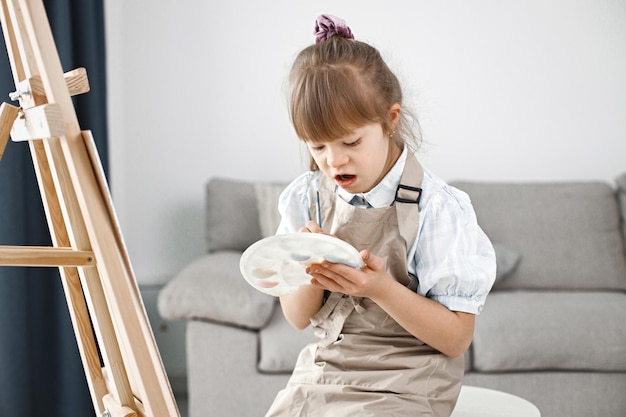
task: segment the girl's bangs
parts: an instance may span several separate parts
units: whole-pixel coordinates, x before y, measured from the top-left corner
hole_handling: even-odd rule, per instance
[[[353,74],[348,74],[344,71],[327,71],[312,72],[292,89],[291,112],[292,122],[296,132],[300,139],[309,142],[329,142],[349,135],[357,128],[368,123],[379,121],[377,116],[375,99],[366,96],[366,90]]]

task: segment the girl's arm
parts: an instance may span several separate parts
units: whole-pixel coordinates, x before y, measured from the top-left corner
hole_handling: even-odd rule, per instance
[[[288,322],[294,327],[301,330],[305,328],[309,325],[311,317],[320,310],[323,303],[324,289],[313,285],[301,285],[295,292],[279,297],[282,310]],[[299,232],[316,233],[323,233],[322,229],[313,221],[309,221],[306,226],[300,229]]]
[[[383,259],[364,250],[360,253],[366,265],[361,271],[342,264],[325,263],[312,269],[313,283],[321,289],[336,291],[355,296],[369,298],[380,306],[406,330],[417,338],[446,355],[453,357],[459,356],[465,352],[471,343],[474,329],[474,315],[450,310],[441,304],[416,293],[401,284],[386,273]]]
[[[453,311],[439,303],[422,296],[395,281],[386,289],[372,299],[403,327],[409,332],[430,346],[448,356],[455,357],[462,355],[470,346],[474,331],[475,315],[463,312]]]
[[[324,290],[318,287],[311,285],[302,285],[294,292],[280,297],[280,304],[286,319],[294,327],[300,330],[304,329],[309,325],[311,317],[322,307],[323,301]]]

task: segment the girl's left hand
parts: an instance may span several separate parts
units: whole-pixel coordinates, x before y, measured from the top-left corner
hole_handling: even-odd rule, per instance
[[[377,256],[366,250],[364,250],[360,253],[365,265],[363,269],[359,270],[347,265],[337,263],[325,262],[318,264],[311,265],[306,271],[312,276],[311,284],[330,291],[360,297],[372,298],[372,296],[379,295],[391,283],[396,281],[386,272],[384,259]]]

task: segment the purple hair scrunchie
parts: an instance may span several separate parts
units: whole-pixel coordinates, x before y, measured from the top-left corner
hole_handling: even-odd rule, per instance
[[[315,37],[315,44],[329,39],[334,36],[343,37],[349,39],[354,39],[354,36],[344,20],[338,17],[328,14],[321,14],[316,20],[314,33]]]

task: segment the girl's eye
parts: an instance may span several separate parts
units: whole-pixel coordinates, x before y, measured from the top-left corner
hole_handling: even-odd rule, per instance
[[[360,138],[356,140],[348,143],[345,143],[346,146],[350,147],[354,147],[360,144],[361,140]]]
[[[321,151],[323,150],[325,146],[323,145],[311,145],[311,149],[317,152]]]

